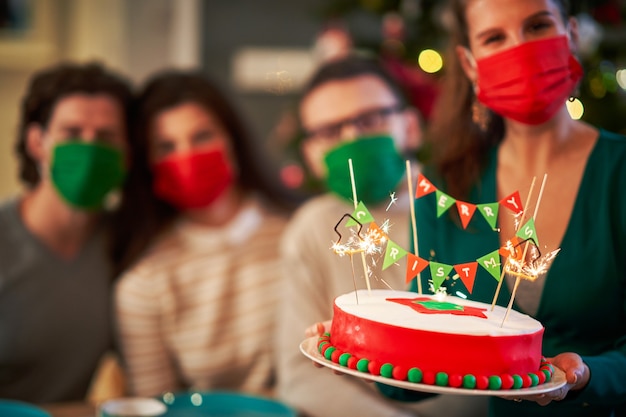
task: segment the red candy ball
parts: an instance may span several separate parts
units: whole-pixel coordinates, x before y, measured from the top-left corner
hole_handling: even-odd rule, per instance
[[[512,375],[508,374],[501,374],[500,377],[502,381],[502,385],[501,389],[506,390],[510,389],[513,387],[514,381]]]
[[[380,372],[381,364],[375,361],[370,361],[368,365],[368,370],[371,375],[375,375],[376,376],[380,375]]]
[[[532,382],[532,381],[531,377],[527,374],[523,375],[521,375],[522,379],[522,388],[528,388],[531,386]]]
[[[408,371],[402,367],[397,366],[393,368],[392,375],[393,379],[403,381],[407,380]]]
[[[358,360],[356,357],[352,356],[348,359],[347,363],[347,367],[350,369],[356,370],[357,368],[357,364]]]
[[[448,384],[452,387],[457,388],[461,387],[463,383],[463,376],[458,374],[453,374],[449,376]]]
[[[476,388],[479,389],[487,389],[489,386],[489,379],[487,376],[481,375],[480,376],[476,376]]]
[[[436,375],[434,372],[430,371],[425,371],[423,372],[422,383],[430,385],[435,385]]]
[[[538,376],[539,382],[538,384],[540,385],[546,382],[546,376],[543,372],[539,371],[535,373]]]
[[[322,356],[326,356],[325,355],[326,350],[332,347],[333,346],[329,343],[325,344],[325,345],[321,347],[321,352]]]

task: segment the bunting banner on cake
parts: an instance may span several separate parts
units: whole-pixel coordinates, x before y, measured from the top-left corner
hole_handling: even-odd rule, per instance
[[[354,219],[363,224],[371,222],[375,220],[363,202],[359,202],[359,203],[353,212],[351,216],[355,219],[350,218],[346,223],[346,227],[355,226],[357,225],[357,223]]]
[[[471,294],[477,270],[479,265],[489,273],[496,281],[500,281],[501,267],[500,255],[512,253],[504,247],[495,250],[471,262],[451,265],[439,262],[429,261],[405,250],[392,240],[388,240],[382,268],[384,270],[393,265],[406,256],[407,257],[406,270],[406,282],[408,283],[427,267],[429,266],[434,286],[435,292],[443,281],[453,269],[457,272],[463,283]],[[441,274],[445,274],[442,278]]]
[[[495,281],[500,281],[501,271],[500,253],[500,249],[497,249],[492,252],[476,260],[480,266],[484,268],[488,272],[497,280]]]
[[[422,174],[418,174],[417,184],[415,192],[415,198],[418,199],[434,192],[436,193],[436,203],[437,217],[440,217],[448,211],[452,206],[456,206],[463,228],[465,229],[473,217],[476,211],[480,212],[483,217],[492,228],[496,228],[497,221],[499,210],[499,205],[505,207],[517,215],[523,212],[523,207],[519,193],[517,191],[496,202],[486,203],[476,205],[465,201],[458,200],[440,190],[429,180]]]
[[[478,266],[478,262],[469,262],[471,263],[460,264],[453,266],[458,275],[470,294],[472,293],[476,274]]]
[[[500,278],[501,266],[500,256],[506,256],[520,257],[519,239],[515,237],[504,246],[493,251],[473,261],[454,265],[426,260],[408,251],[388,237],[387,233],[375,222],[373,217],[363,203],[359,203],[352,217],[370,220],[367,232],[367,238],[371,244],[380,245],[386,244],[382,268],[384,270],[397,263],[407,256],[406,269],[406,282],[409,282],[429,266],[435,291],[439,288],[451,271],[455,270],[469,292],[472,292],[478,265],[482,267],[499,282]],[[527,224],[527,231],[525,235],[532,233],[536,236],[534,229],[534,223]],[[355,226],[361,224],[352,220]],[[364,235],[359,238],[364,239]]]
[[[499,205],[500,204],[514,212],[517,216],[523,212],[523,207],[520,196],[518,191],[515,192],[499,201]]]
[[[441,286],[453,269],[471,294],[479,265],[489,273],[498,283],[501,278],[501,256],[518,258],[522,256],[519,242],[526,240],[533,240],[537,245],[537,235],[533,219],[528,220],[518,231],[516,235],[503,246],[483,256],[471,261],[453,265],[426,260],[408,251],[389,238],[386,223],[381,227],[377,224],[373,216],[363,202],[359,202],[345,227],[361,225],[369,223],[366,235],[369,243],[381,246],[386,243],[382,267],[383,271],[406,257],[406,282],[409,282],[428,267],[430,272],[435,292]],[[497,226],[497,222],[500,206],[506,207],[518,216],[524,209],[519,195],[517,191],[496,202],[475,204],[455,199],[439,189],[422,174],[419,173],[415,193],[416,199],[435,192],[437,217],[443,216],[451,207],[456,206],[463,228],[466,228],[477,211],[494,230]],[[359,239],[367,239],[360,234]]]
[[[492,203],[480,204],[476,205],[478,210],[493,229],[495,229],[497,224],[497,220],[499,211],[499,203]]]
[[[430,263],[428,261],[412,253],[408,252],[407,255],[406,281],[408,283],[427,267]]]
[[[388,237],[386,233],[373,221],[369,225],[367,234],[372,239],[374,243],[382,244],[386,239],[387,241]]]
[[[429,266],[432,280],[433,284],[433,291],[436,292],[446,279],[453,268],[453,266],[451,265],[435,262],[430,262]]]
[[[388,240],[385,253],[383,265],[382,269],[384,270],[393,264],[397,262],[405,256],[406,256],[408,252],[391,240]]]
[[[539,246],[536,229],[533,218],[530,218],[518,231],[515,235],[523,240],[527,240],[529,239],[533,240],[536,246]]]

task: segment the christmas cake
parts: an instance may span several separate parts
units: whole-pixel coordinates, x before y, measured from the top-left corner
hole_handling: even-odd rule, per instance
[[[492,312],[490,305],[447,295],[420,295],[416,293],[387,290],[361,290],[338,296],[335,301],[331,331],[318,338],[318,349],[325,358],[346,367],[375,375],[418,383],[460,388],[493,390],[527,388],[541,384],[551,379],[554,369],[542,356],[542,337],[544,329],[539,321],[511,309],[503,325],[506,309],[496,305]]]

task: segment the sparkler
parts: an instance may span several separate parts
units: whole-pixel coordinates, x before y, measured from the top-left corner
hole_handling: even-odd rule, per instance
[[[536,177],[533,177],[527,198],[524,207],[523,205],[524,210],[521,212],[520,216],[515,216],[515,231],[517,232],[524,219],[527,207],[528,207],[533,190],[535,185]],[[493,298],[491,307],[491,311],[493,311],[504,279],[505,269],[509,262],[509,256],[505,261],[505,265],[503,269]],[[505,245],[509,251],[513,250],[512,244],[511,240],[508,240]]]
[[[366,234],[361,234],[363,226],[355,217],[347,213],[343,215],[334,228],[335,232],[338,236],[337,242],[333,242],[331,249],[339,256],[349,256],[351,262],[353,283],[355,290],[355,294],[357,294],[356,274],[354,268],[353,255],[359,253],[363,255],[379,255],[383,253],[383,247],[387,241],[386,232],[381,233],[381,229],[374,227],[370,227]],[[341,224],[346,218],[350,218],[359,226],[357,230],[351,229],[352,235],[344,242],[342,242],[343,237],[338,229]],[[365,264],[365,273],[367,277],[372,275],[371,269]],[[384,279],[376,277],[390,289],[393,289]],[[376,259],[372,258],[373,265],[376,266],[377,262]],[[388,226],[389,222],[387,220],[384,224]],[[358,305],[358,295],[356,295],[356,300]]]
[[[515,284],[511,296],[506,312],[502,322],[501,327],[503,326],[509,314],[521,279],[524,278],[532,281],[536,280],[540,273],[544,273],[547,269],[550,263],[559,251],[558,249],[547,254],[545,258],[542,259],[539,252],[539,257],[533,262],[526,262],[526,258],[530,244],[530,240],[526,240],[523,254],[521,258],[522,264],[519,271],[514,271],[516,276]],[[547,178],[547,174],[544,174],[544,176],[540,189],[532,219],[536,219],[537,214]]]
[[[392,205],[396,203],[398,199],[395,195],[395,192],[391,192],[393,193],[390,193],[390,202],[386,208],[386,211],[388,211]]]
[[[358,205],[357,192],[355,183],[354,172],[353,168],[352,159],[348,159],[350,177],[353,196],[353,200],[355,211]],[[361,257],[364,274],[368,291],[367,293],[371,295],[371,288],[368,271],[366,260],[364,252],[361,252]]]
[[[505,273],[530,281],[534,281],[541,275],[547,273],[552,261],[560,251],[560,248],[552,251],[544,255],[542,255],[539,249],[530,238],[514,246],[513,253],[517,253],[519,245],[525,244],[525,252],[530,259],[526,261],[523,256],[511,256],[508,263],[505,266]]]
[[[415,253],[419,253],[418,245],[418,241],[416,225],[416,221],[414,203],[413,189],[412,180],[410,160],[406,160],[407,182],[409,195],[410,209],[411,220],[413,240],[414,249]],[[417,284],[418,294],[422,295],[421,275],[421,271],[417,276]]]

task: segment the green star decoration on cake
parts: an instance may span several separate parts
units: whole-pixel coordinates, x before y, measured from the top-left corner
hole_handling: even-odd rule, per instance
[[[463,311],[464,307],[460,305],[449,302],[432,300],[427,301],[416,301],[414,302],[420,304],[429,310],[440,311],[450,311],[454,310],[459,311]]]

